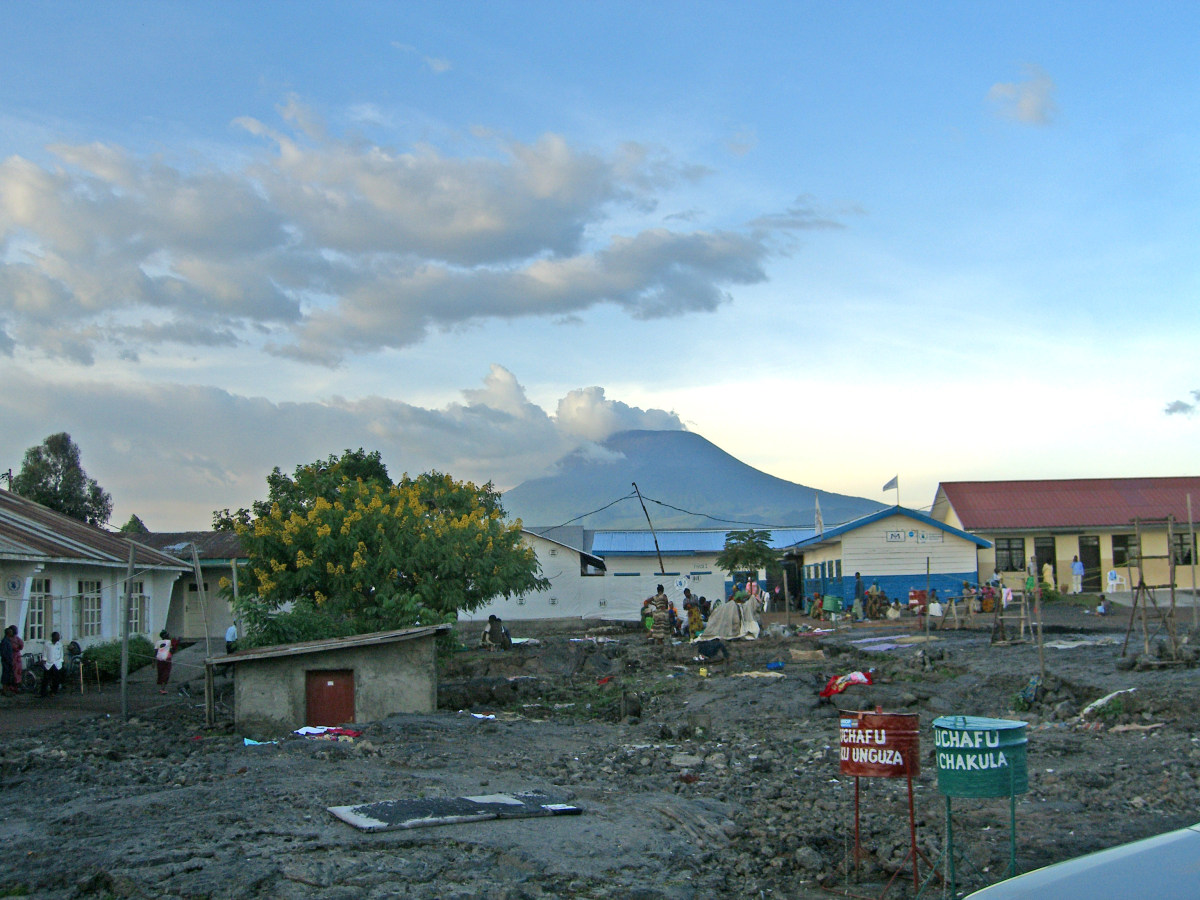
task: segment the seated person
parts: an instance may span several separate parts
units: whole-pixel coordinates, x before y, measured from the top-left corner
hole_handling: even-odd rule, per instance
[[[1109,610],[1106,598],[1102,593],[1100,596],[1098,605],[1095,613],[1102,616],[1107,614]]]
[[[719,638],[712,639],[698,642],[696,646],[698,653],[698,658],[707,661],[727,660],[730,656],[728,649],[723,641]]]
[[[893,600],[887,610],[886,614],[886,618],[890,620],[897,620],[901,618],[901,609],[898,600]]]
[[[512,648],[512,641],[508,629],[502,625],[501,619],[494,615],[489,615],[488,625],[483,632],[480,642],[480,647],[489,650],[507,650]]]
[[[711,612],[711,605],[706,596],[701,595],[698,602],[698,607],[700,614],[703,619],[707,619]]]
[[[676,636],[681,636],[681,619],[672,602],[668,608],[668,626],[672,634]]]

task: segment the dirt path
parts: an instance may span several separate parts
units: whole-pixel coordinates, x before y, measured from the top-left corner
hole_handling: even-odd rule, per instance
[[[1046,612],[1047,637],[1075,647],[1046,650],[1047,690],[1029,711],[1014,712],[1013,701],[1040,669],[1033,644],[992,647],[986,631],[941,631],[930,641],[871,652],[863,638],[915,637],[913,628],[859,627],[831,636],[771,637],[733,647],[733,660],[701,678],[690,647],[650,648],[638,632],[611,632],[602,643],[556,633],[508,654],[460,653],[445,668],[442,698],[475,699],[474,705],[366,725],[361,739],[340,743],[283,736],[278,744],[250,746],[226,730],[204,731],[202,711],[188,698],[153,694],[128,723],[106,710],[71,709],[79,718],[48,725],[37,703],[20,700],[1,708],[0,786],[10,813],[0,824],[0,837],[13,852],[7,883],[25,885],[34,897],[597,898],[819,897],[820,885],[843,883],[855,789],[838,766],[838,706],[918,713],[922,727],[922,770],[915,787],[920,846],[931,860],[942,851],[945,801],[937,790],[930,727],[934,717],[950,713],[1023,719],[1029,723],[1029,792],[1017,798],[1018,861],[1020,870],[1200,820],[1200,728],[1196,669],[1119,672],[1117,663],[1127,618],[1100,620],[1066,609]],[[482,822],[400,832],[362,833],[331,817],[325,807],[400,798],[443,797],[533,789],[584,808],[579,817]],[[899,872],[889,896],[909,897],[906,795],[901,781],[863,778],[861,891],[870,893]],[[955,834],[963,853],[960,888],[997,878],[1008,859],[1007,800],[955,801]],[[815,696],[828,675],[874,667],[876,685],[852,688],[833,706]],[[1136,689],[1094,721],[1082,722],[1078,710],[1112,690]],[[825,659],[796,663],[790,651],[819,647]],[[783,677],[743,677],[781,661]]]

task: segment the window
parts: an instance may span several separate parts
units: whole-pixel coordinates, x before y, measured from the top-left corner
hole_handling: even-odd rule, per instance
[[[144,583],[140,581],[132,581],[130,585],[129,630],[130,634],[140,634],[149,633],[148,609],[149,605],[148,598],[144,592]]]
[[[995,538],[995,545],[996,567],[1002,572],[1008,572],[1023,571],[1025,563],[1025,557],[1024,538]]]
[[[102,606],[101,589],[101,582],[97,580],[80,580],[78,584],[79,608],[79,633],[81,637],[96,637],[101,635]]]
[[[31,584],[25,638],[29,640],[46,640],[52,630],[52,608],[51,583],[49,578],[33,578]]]
[[[1192,535],[1185,533],[1172,533],[1172,552],[1176,566],[1190,566],[1195,560],[1195,545]]]
[[[1136,564],[1139,554],[1137,548],[1137,534],[1114,534],[1112,538],[1113,554],[1113,566],[1118,567]]]
[[[556,557],[558,554],[558,549],[552,546],[549,550],[549,557]]]

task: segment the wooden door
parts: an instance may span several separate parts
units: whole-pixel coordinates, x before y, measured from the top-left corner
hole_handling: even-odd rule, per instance
[[[1079,558],[1085,568],[1085,572],[1082,583],[1083,592],[1098,593],[1102,590],[1102,576],[1099,537],[1095,535],[1081,535],[1079,539]]]
[[[306,725],[336,726],[355,721],[354,670],[306,670]]]

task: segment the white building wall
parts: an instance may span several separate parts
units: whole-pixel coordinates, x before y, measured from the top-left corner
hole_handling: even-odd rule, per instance
[[[607,571],[600,575],[581,575],[579,552],[527,533],[525,540],[535,549],[544,576],[552,582],[549,590],[524,595],[520,598],[498,599],[471,613],[460,615],[460,621],[483,623],[492,613],[503,619],[531,619],[560,617],[635,620],[640,616],[643,601],[654,594],[660,582],[678,610],[682,611],[683,590],[688,587],[696,597],[707,596],[709,600],[723,599],[727,573],[715,565],[716,553],[681,556],[663,556],[663,575],[656,556],[614,556],[605,560]]]
[[[904,515],[896,515],[842,535],[843,574],[853,576],[855,571],[876,576],[903,575],[925,572],[928,558],[930,573],[949,573],[976,572],[976,544]]]

